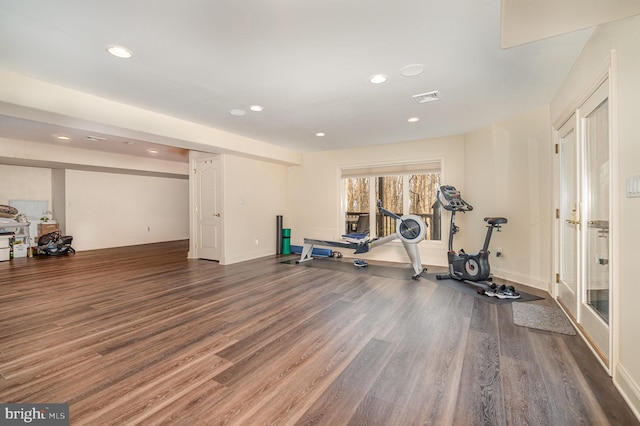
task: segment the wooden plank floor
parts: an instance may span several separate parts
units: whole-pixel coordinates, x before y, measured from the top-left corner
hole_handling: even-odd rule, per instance
[[[281,263],[283,257],[274,256],[225,267],[210,261],[186,259],[187,242],[175,242],[84,252],[64,257],[21,259],[0,263],[0,402],[69,402],[71,425],[215,425],[219,424],[434,425],[635,425],[639,424],[581,338],[534,330],[513,325],[510,305],[494,305],[428,280],[399,280]],[[534,303],[553,304],[548,298]]]

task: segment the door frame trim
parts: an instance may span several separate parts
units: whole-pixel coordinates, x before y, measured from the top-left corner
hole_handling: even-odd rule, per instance
[[[620,304],[619,287],[619,264],[617,260],[620,252],[619,242],[620,228],[620,208],[621,190],[619,171],[618,106],[618,77],[617,50],[611,50],[606,64],[594,77],[591,84],[585,87],[575,99],[552,125],[552,146],[558,146],[560,128],[576,113],[573,119],[578,120],[575,127],[580,128],[580,117],[579,110],[590,96],[608,79],[609,91],[608,95],[609,105],[610,185],[610,257],[611,261],[609,274],[611,294],[610,299],[611,315],[609,319],[610,323],[609,346],[610,352],[607,365],[604,361],[602,354],[593,345],[581,326],[558,297],[558,284],[556,280],[556,275],[559,271],[560,241],[560,224],[554,213],[560,204],[559,195],[559,164],[558,157],[554,156],[553,165],[553,225],[552,264],[550,294],[562,308],[603,367],[611,377],[615,377],[619,360],[619,352],[620,344],[618,331],[620,322],[619,308]]]

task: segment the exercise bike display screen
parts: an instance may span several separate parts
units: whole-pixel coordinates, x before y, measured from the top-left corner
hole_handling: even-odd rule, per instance
[[[438,200],[444,209],[452,211],[454,210],[461,211],[470,211],[474,208],[462,199],[459,191],[453,186],[444,185],[440,187],[438,196]]]
[[[441,186],[440,189],[444,195],[448,198],[460,198],[460,192],[455,189],[455,187],[451,186]]]

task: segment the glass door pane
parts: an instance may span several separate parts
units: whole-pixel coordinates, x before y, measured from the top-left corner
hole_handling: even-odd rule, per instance
[[[609,232],[610,226],[610,168],[609,154],[610,150],[609,133],[608,83],[604,82],[579,109],[582,138],[583,160],[582,178],[584,183],[582,194],[584,201],[582,239],[584,249],[582,253],[579,274],[583,277],[579,279],[580,299],[578,321],[590,343],[607,369],[610,368],[611,331],[609,326],[610,310],[610,263],[611,265]]]
[[[585,301],[605,323],[609,324],[609,181],[609,150],[608,101],[604,100],[585,118],[586,158],[586,211],[587,229],[585,239],[587,252],[585,266],[586,283]]]

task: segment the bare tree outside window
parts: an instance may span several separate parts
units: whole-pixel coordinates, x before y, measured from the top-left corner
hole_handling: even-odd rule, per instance
[[[383,207],[387,210],[399,216],[403,215],[403,176],[384,176],[376,178],[376,199],[380,201]],[[376,216],[377,232],[377,236],[386,236],[395,233],[395,219],[378,213]]]
[[[409,179],[409,190],[410,194],[409,207],[409,213],[418,215],[433,214],[433,207],[436,201],[437,192],[440,186],[440,173],[428,173],[430,174],[411,175]]]
[[[343,179],[345,186],[345,206],[346,214],[345,223],[345,233],[364,232],[369,232],[369,219],[364,230],[357,227],[362,221],[360,218],[366,215],[368,219],[370,206],[370,193],[369,178],[365,177],[358,177]]]
[[[346,212],[356,214],[363,213],[368,213],[370,204],[369,182],[369,178],[362,177],[360,178],[350,178],[344,179],[345,183],[346,205]]]

